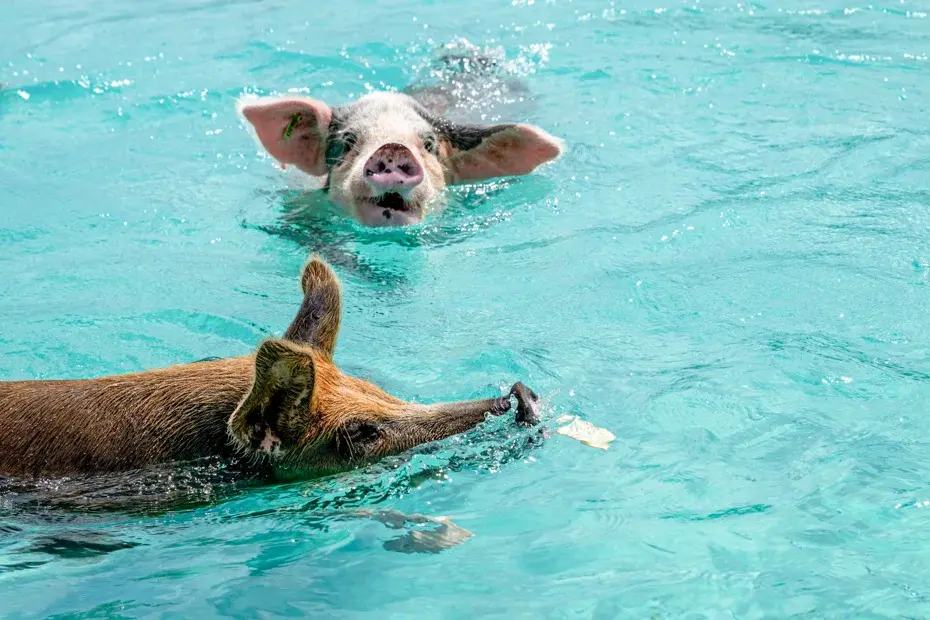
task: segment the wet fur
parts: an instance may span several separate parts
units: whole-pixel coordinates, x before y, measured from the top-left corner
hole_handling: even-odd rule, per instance
[[[258,452],[269,437],[274,442],[264,447],[278,465],[321,471],[334,471],[403,451],[414,446],[464,432],[482,422],[487,414],[499,415],[511,410],[510,397],[430,405],[420,405],[400,400],[368,382],[342,373],[332,362],[329,354],[315,347],[278,340],[264,342],[258,351],[255,362],[255,380],[253,389],[229,419],[229,432],[243,452]]]
[[[352,206],[356,209],[367,209],[368,207],[356,204],[356,197],[369,195],[371,191],[366,182],[362,169],[370,156],[385,143],[400,143],[413,153],[424,172],[424,180],[408,195],[408,203],[412,208],[412,214],[417,220],[423,217],[430,202],[446,185],[446,171],[435,156],[426,149],[425,139],[436,131],[418,111],[423,109],[405,95],[394,93],[373,93],[346,107],[335,108],[327,139],[327,164],[329,168],[326,185],[332,199],[339,204]],[[357,146],[351,150],[341,146],[346,135],[354,135]],[[357,210],[352,216],[366,221],[366,213]]]
[[[511,408],[509,397],[425,406],[407,403],[392,396],[371,383],[343,374],[332,362],[341,316],[341,293],[338,279],[327,265],[315,257],[304,269],[301,282],[305,294],[300,310],[285,333],[289,339],[268,339],[254,355],[181,365],[146,372],[84,380],[0,382],[0,476],[49,476],[135,469],[163,462],[240,454],[266,464],[270,462],[302,469],[337,470],[470,429],[482,421],[488,413],[499,415]],[[512,390],[519,400],[527,397]]]
[[[226,420],[249,389],[252,379],[252,360],[252,356],[183,365],[152,371],[86,380],[0,382],[0,474],[41,476],[83,472],[128,470],[170,460],[187,460],[209,455],[229,455],[233,452],[226,433]]]
[[[255,355],[205,361],[148,371],[94,379],[0,382],[0,475],[31,476],[59,475],[80,472],[119,471],[144,467],[161,462],[233,455],[238,447],[228,434],[228,419],[251,390],[255,373]],[[319,348],[320,389],[325,391],[339,373],[330,361],[338,333],[341,310],[340,284],[327,265],[315,258],[303,270],[301,284],[305,294],[303,304],[285,334],[289,338]],[[380,389],[364,381],[352,384],[357,392]],[[347,403],[362,403],[339,390]]]

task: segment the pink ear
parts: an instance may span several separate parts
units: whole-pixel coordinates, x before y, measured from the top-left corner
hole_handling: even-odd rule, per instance
[[[451,174],[450,183],[454,184],[487,179],[504,176],[527,175],[540,165],[555,159],[561,154],[562,146],[560,141],[539,128],[529,125],[518,124],[507,126],[483,139],[476,147],[466,150],[453,150],[446,164]]]
[[[333,111],[324,103],[307,97],[286,97],[269,97],[240,101],[238,107],[241,114],[254,128],[258,138],[264,148],[283,165],[292,164],[311,175],[322,176],[326,174],[325,153],[327,134]]]

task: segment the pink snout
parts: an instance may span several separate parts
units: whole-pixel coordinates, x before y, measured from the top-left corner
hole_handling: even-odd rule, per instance
[[[424,177],[422,168],[413,154],[407,147],[399,144],[386,144],[378,149],[368,160],[365,166],[365,178],[379,192],[410,190],[420,184]]]

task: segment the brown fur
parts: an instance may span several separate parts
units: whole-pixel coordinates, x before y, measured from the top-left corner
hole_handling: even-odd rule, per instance
[[[341,293],[338,279],[324,262],[314,258],[304,269],[301,282],[305,295],[300,310],[282,339],[266,340],[254,355],[182,365],[152,371],[85,380],[0,382],[0,475],[39,476],[134,469],[161,462],[240,453],[305,469],[337,469],[467,430],[482,421],[487,413],[499,414],[511,408],[509,397],[429,406],[404,403],[369,382],[342,374],[332,361],[340,323]],[[513,391],[523,407],[523,394]]]
[[[226,419],[250,388],[252,376],[252,360],[251,356],[176,366],[152,371],[85,380],[0,382],[0,475],[46,475],[131,469],[167,460],[191,459],[214,454],[232,454],[226,435]]]
[[[307,343],[325,353],[332,359],[335,348],[341,321],[341,288],[338,280],[327,265],[320,260],[311,260],[304,269],[301,278],[301,285],[304,296],[301,307],[284,336],[288,340]]]
[[[332,362],[330,356],[312,347],[282,340],[270,340],[261,345],[256,355],[254,387],[229,419],[230,434],[245,452],[267,453],[283,464],[319,470],[341,469],[354,463],[402,451],[418,444],[442,438],[465,431],[483,421],[487,413],[500,415],[511,408],[508,397],[427,406],[408,403],[388,394],[371,383],[342,373]]]

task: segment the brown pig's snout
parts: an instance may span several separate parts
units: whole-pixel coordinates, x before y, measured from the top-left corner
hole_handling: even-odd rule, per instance
[[[416,157],[408,148],[400,144],[392,143],[382,146],[370,156],[364,167],[366,180],[379,194],[391,191],[402,192],[408,191],[419,185],[424,179],[423,170]]]
[[[535,425],[540,422],[539,399],[536,393],[531,389],[521,382],[517,382],[512,387],[508,397],[508,405],[510,396],[517,398],[517,411],[515,417],[515,421],[520,424],[528,425]]]
[[[488,412],[493,415],[499,416],[510,411],[512,404],[511,399],[515,398],[517,402],[517,408],[515,419],[517,423],[525,425],[535,425],[540,422],[539,399],[534,391],[521,382],[516,382],[507,395],[491,400]]]

